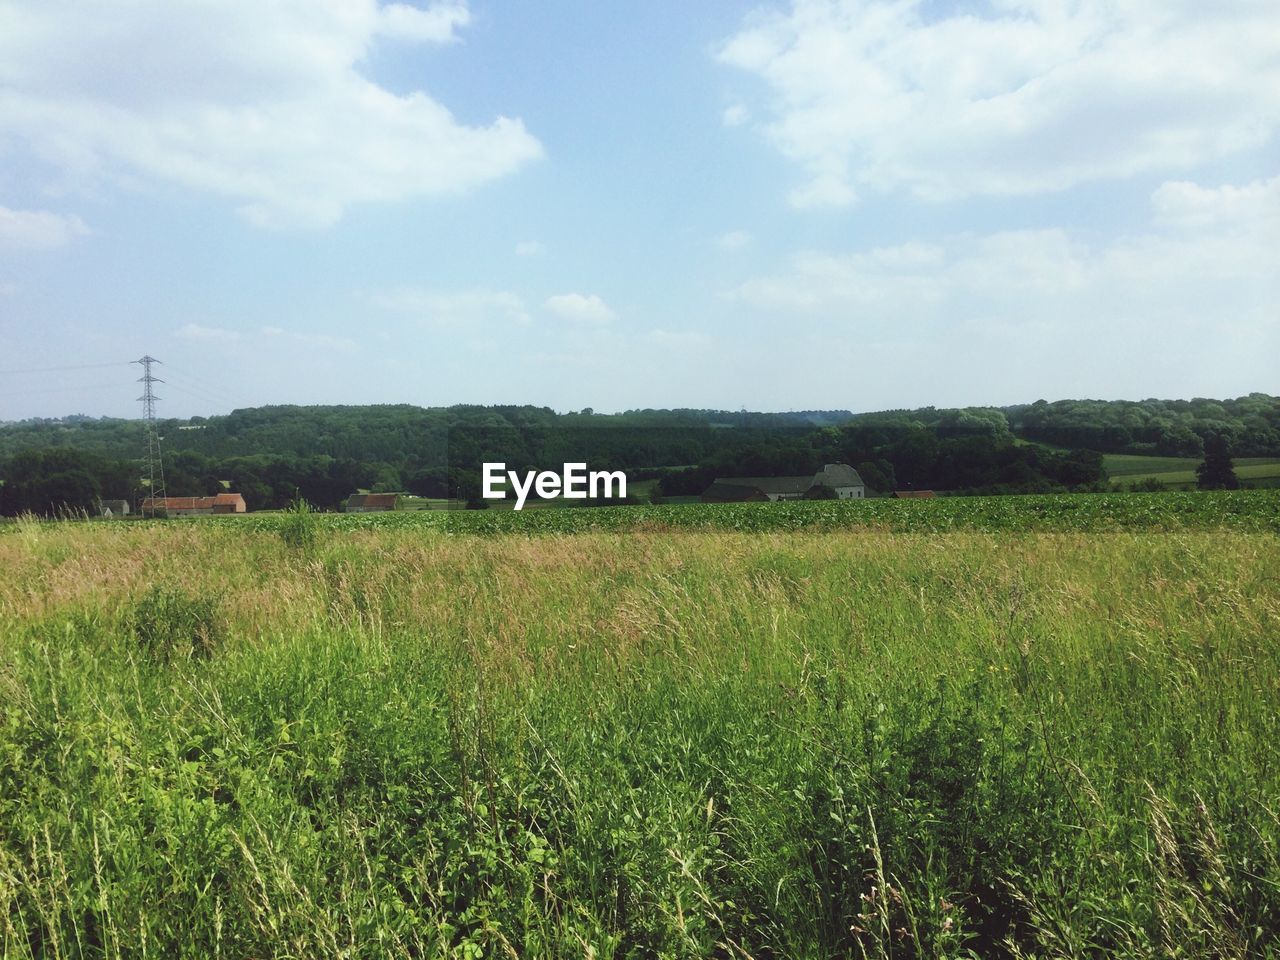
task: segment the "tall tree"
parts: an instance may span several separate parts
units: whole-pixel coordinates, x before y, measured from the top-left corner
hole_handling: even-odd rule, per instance
[[[1227,440],[1221,435],[1213,435],[1205,441],[1205,459],[1197,468],[1197,485],[1199,489],[1239,489],[1239,482],[1235,473]]]

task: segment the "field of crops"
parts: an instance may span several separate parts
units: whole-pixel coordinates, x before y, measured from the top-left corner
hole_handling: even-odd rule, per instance
[[[300,513],[216,521],[10,523],[0,535],[0,953],[7,957],[1225,957],[1274,956],[1280,947],[1280,494],[1260,492],[329,516]]]
[[[754,532],[797,530],[872,529],[901,532],[944,532],[953,530],[1094,532],[1131,529],[1167,531],[1216,528],[1280,531],[1280,491],[1257,491],[1009,496],[999,497],[943,497],[930,500],[787,501],[776,503],[702,504],[513,511],[497,510],[325,515],[318,520],[335,529],[436,528],[460,534],[505,533],[572,533],[593,530],[731,530]],[[287,513],[226,518],[222,522],[272,531],[293,522]]]

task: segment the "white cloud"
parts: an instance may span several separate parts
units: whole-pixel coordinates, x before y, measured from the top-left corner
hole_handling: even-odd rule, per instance
[[[77,216],[58,214],[46,211],[31,211],[13,210],[0,205],[0,249],[20,251],[44,251],[63,247],[77,238],[91,233],[83,221]]]
[[[743,125],[750,120],[751,116],[749,111],[743,104],[735,104],[725,109],[722,115],[722,122],[725,127],[735,127]]]
[[[202,340],[235,341],[240,339],[240,332],[222,328],[205,326],[193,323],[188,323],[177,331],[176,335],[185,339]]]
[[[866,409],[928,404],[1013,403],[1043,397],[1233,396],[1253,390],[1275,392],[1280,341],[1280,275],[1274,269],[1274,250],[1280,247],[1280,186],[1271,180],[1222,188],[1170,183],[1153,192],[1151,225],[1124,237],[1101,239],[1092,231],[1040,229],[950,235],[928,242],[844,251],[812,251],[796,255],[785,267],[729,292],[736,337],[717,345],[738,381],[762,384],[765,406],[794,404],[795,381],[776,376],[776,370],[803,369],[827,405]],[[1213,209],[1211,217],[1168,218],[1172,195],[1193,195],[1194,210]],[[1240,193],[1270,197],[1256,208],[1231,212]]]
[[[455,28],[465,26],[469,21],[469,13],[465,2],[443,2],[425,9],[415,7],[405,3],[391,3],[384,6],[378,11],[380,19],[377,29],[379,33],[404,40],[420,42],[447,43],[453,41]]]
[[[231,198],[250,222],[271,226],[325,225],[337,221],[351,204],[451,194],[508,174],[541,154],[541,147],[519,121],[500,116],[487,126],[465,126],[425,92],[392,93],[361,73],[366,56],[378,41],[446,43],[468,19],[465,4],[450,1],[423,8],[365,0],[233,0],[196,4],[151,0],[50,0],[37,4],[0,0],[0,136],[23,145],[65,177],[83,181],[99,177],[168,181]]]
[[[727,250],[738,250],[750,244],[753,238],[749,232],[742,230],[733,230],[720,235],[717,239],[717,245],[721,248]]]
[[[850,347],[906,343],[982,370],[1030,357],[1064,375],[1108,369],[1111,383],[1136,384],[1161,365],[1180,370],[1189,390],[1198,364],[1219,365],[1224,379],[1242,380],[1247,370],[1263,370],[1280,349],[1280,276],[1275,269],[1274,251],[1280,247],[1280,177],[1247,185],[1206,188],[1189,183],[1167,182],[1152,194],[1153,227],[1141,233],[1097,243],[1060,229],[1020,230],[950,236],[934,243],[912,243],[847,253],[807,252],[796,255],[785,271],[752,280],[728,294],[732,300],[756,308],[763,317],[783,316],[791,329],[821,329]],[[1273,370],[1257,388],[1274,387]]]
[[[597,295],[584,295],[577,292],[550,296],[545,302],[545,306],[556,315],[569,320],[595,324],[604,324],[616,319],[616,313]]]
[[[414,288],[398,288],[374,294],[373,303],[381,308],[408,315],[422,322],[439,327],[486,327],[496,323],[527,325],[531,319],[523,301],[517,294],[503,291],[475,290],[445,293]]]
[[[1153,194],[1153,205],[1157,221],[1170,226],[1199,227],[1232,222],[1248,224],[1280,220],[1280,176],[1267,180],[1262,180],[1240,186],[1227,185],[1216,188],[1206,188],[1187,181],[1165,182]]]
[[[539,256],[545,253],[545,247],[541,242],[535,241],[522,241],[517,243],[515,250],[516,255],[522,257],[532,257]]]
[[[993,0],[985,14],[970,6],[939,17],[924,0],[795,0],[787,11],[754,15],[719,50],[719,60],[763,79],[768,91],[761,131],[783,154],[800,164],[809,181],[791,195],[799,206],[844,205],[860,192],[904,189],[923,198],[942,199],[977,194],[1035,194],[1093,180],[1150,172],[1177,172],[1265,143],[1280,130],[1280,18],[1274,4],[1233,0],[1208,5],[1190,0]]]

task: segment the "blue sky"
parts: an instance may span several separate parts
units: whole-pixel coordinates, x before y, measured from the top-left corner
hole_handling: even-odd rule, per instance
[[[1094,0],[697,2],[632,5],[576,2],[377,3],[373,0],[230,0],[217,4],[155,0],[0,0],[0,420],[71,413],[137,415],[130,360],[146,352],[165,360],[162,414],[191,416],[268,403],[535,403],[562,409],[684,406],[785,409],[1001,404],[1060,397],[1232,396],[1280,387],[1280,10],[1271,2]]]

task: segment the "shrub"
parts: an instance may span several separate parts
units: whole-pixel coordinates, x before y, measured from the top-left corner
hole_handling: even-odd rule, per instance
[[[153,587],[133,604],[126,616],[127,629],[147,654],[165,661],[175,658],[195,658],[208,656],[225,640],[225,626],[217,600],[211,597],[192,596],[173,586],[159,585]]]
[[[319,524],[314,510],[305,499],[295,499],[285,513],[279,532],[282,539],[289,547],[300,550],[308,550],[314,547],[319,535]]]

